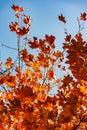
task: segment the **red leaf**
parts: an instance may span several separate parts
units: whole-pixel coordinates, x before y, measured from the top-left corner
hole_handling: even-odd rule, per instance
[[[17,5],[12,4],[14,5],[11,7],[15,12],[19,11],[19,6]]]
[[[31,18],[27,16],[27,17],[24,18],[24,23],[26,24],[30,24],[31,20]]]
[[[13,3],[13,6],[11,8],[16,12],[23,12],[25,10],[23,8],[18,6],[19,5],[14,5]]]
[[[21,36],[23,36],[27,34],[28,34],[29,30],[29,26],[28,28],[24,27],[22,28],[18,28],[16,31],[17,34]]]
[[[61,68],[61,66],[62,65],[58,64],[58,68]]]
[[[64,65],[62,68],[63,71],[66,71],[66,69]]]
[[[86,13],[85,12],[80,14],[82,15],[80,16],[81,20],[85,21],[86,19]]]
[[[19,7],[19,12],[23,12],[24,11],[23,7]]]
[[[16,22],[13,23],[12,21],[10,25],[9,24],[10,31],[16,31],[18,27],[18,23]]]
[[[68,42],[70,42],[71,37],[70,33],[69,35],[66,35],[65,41]]]
[[[58,16],[58,19],[64,23],[66,23],[65,17],[61,14],[62,15]]]
[[[18,13],[15,14],[16,18],[20,18],[20,14]]]

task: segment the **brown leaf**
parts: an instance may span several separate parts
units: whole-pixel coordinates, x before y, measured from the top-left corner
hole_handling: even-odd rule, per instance
[[[58,18],[61,22],[66,23],[65,17],[61,14],[62,15],[58,16]]]
[[[70,33],[69,35],[66,35],[65,41],[68,42],[70,42],[71,37]]]

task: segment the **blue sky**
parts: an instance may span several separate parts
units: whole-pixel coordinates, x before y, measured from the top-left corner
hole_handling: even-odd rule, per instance
[[[0,60],[3,61],[8,57],[11,56],[13,59],[16,54],[17,53],[13,50],[11,50],[2,46],[1,45],[1,44],[5,44],[8,46],[12,47],[16,47],[16,43],[17,39],[15,33],[10,32],[9,27],[9,23],[10,25],[11,21],[15,21],[14,12],[11,8],[12,5],[15,4],[24,7],[25,13],[26,14],[30,16],[31,16],[32,20],[31,24],[29,37],[32,39],[33,36],[37,36],[39,38],[44,38],[45,34],[54,35],[57,37],[56,42],[57,48],[61,49],[63,41],[64,41],[64,25],[59,21],[58,20],[58,15],[60,15],[62,13],[66,18],[67,22],[66,26],[68,30],[69,33],[73,34],[77,32],[78,26],[76,19],[78,17],[79,17],[81,12],[87,12],[87,2],[86,0],[82,1],[84,0],[1,0],[0,3]],[[87,37],[87,33],[83,32],[85,33],[85,37]],[[22,46],[24,41],[21,42]]]

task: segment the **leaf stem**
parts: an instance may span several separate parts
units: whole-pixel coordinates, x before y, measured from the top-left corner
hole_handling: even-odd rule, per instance
[[[20,70],[20,59],[21,61],[20,54],[20,36],[18,35],[17,48],[18,46],[18,64]]]

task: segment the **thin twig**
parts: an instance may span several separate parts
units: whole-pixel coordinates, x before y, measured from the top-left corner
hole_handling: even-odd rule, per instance
[[[12,47],[10,47],[4,44],[0,44],[3,46],[7,48],[12,49],[17,51],[17,49]]]
[[[20,54],[20,36],[18,35],[17,48],[18,46],[18,65],[20,69],[20,59],[21,61]]]

